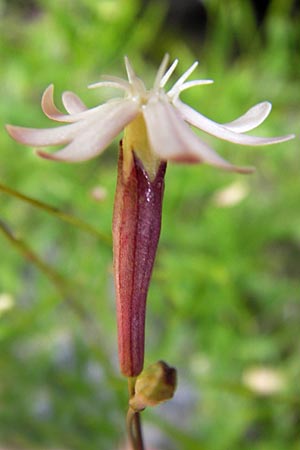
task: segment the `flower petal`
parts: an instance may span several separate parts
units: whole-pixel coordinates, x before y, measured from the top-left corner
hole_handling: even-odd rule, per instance
[[[78,96],[74,93],[70,91],[66,91],[62,94],[62,98],[63,104],[65,108],[69,114],[77,114],[86,111],[88,108],[86,106]]]
[[[155,153],[163,160],[170,160],[184,162],[193,162],[206,163],[226,170],[244,173],[254,171],[250,168],[236,167],[226,161],[195,135],[186,123],[182,119],[176,110],[165,100],[149,102],[143,109],[143,113],[146,123],[150,142]]]
[[[175,103],[176,108],[180,113],[184,120],[188,122],[192,125],[214,136],[233,143],[251,146],[256,146],[269,145],[286,141],[292,139],[295,135],[289,135],[271,138],[251,136],[237,133],[232,131],[224,126],[213,121],[209,119],[184,103],[178,100]]]
[[[100,121],[97,115],[91,120],[88,121],[88,126],[85,126],[82,132],[71,143],[61,150],[53,154],[49,154],[42,151],[38,152],[39,156],[49,159],[72,162],[78,162],[87,160],[93,158],[103,151],[128,123],[132,121],[139,112],[139,108],[137,103],[130,100],[125,100],[112,104],[112,107]]]
[[[272,106],[270,102],[265,101],[258,104],[249,109],[245,114],[233,121],[228,123],[223,124],[224,127],[234,132],[241,133],[249,131],[255,128],[261,124],[268,116],[271,112]]]
[[[72,123],[77,121],[84,116],[82,116],[82,112],[86,112],[86,108],[81,111],[77,114],[70,115],[62,113],[59,109],[55,106],[53,97],[54,93],[54,88],[53,83],[45,90],[43,94],[41,103],[42,109],[45,115],[49,118],[56,121],[61,122],[68,122]],[[74,93],[69,93],[75,97],[76,97]]]
[[[84,122],[78,122],[78,123],[57,127],[58,128],[39,129],[22,127],[10,125],[6,125],[6,129],[12,138],[21,143],[26,145],[39,147],[42,146],[48,146],[61,144],[65,144],[71,141],[82,128],[84,128]]]
[[[72,123],[85,118],[90,115],[99,110],[104,104],[94,108],[88,109],[78,97],[74,93],[70,92],[65,92],[62,97],[64,105],[68,111],[69,110],[70,114],[64,114],[55,106],[53,97],[54,93],[54,86],[50,85],[44,92],[41,103],[42,109],[45,115],[49,118],[56,121],[61,122]],[[66,104],[68,107],[67,109]]]

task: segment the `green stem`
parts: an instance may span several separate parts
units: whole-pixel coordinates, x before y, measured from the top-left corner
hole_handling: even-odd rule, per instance
[[[64,299],[76,312],[79,316],[83,318],[88,320],[88,313],[84,309],[80,303],[75,301],[73,297],[70,293],[73,288],[68,280],[67,280],[57,272],[44,261],[29,247],[27,243],[15,234],[8,225],[4,221],[0,219],[0,231],[4,236],[23,257],[29,261],[41,271],[53,284],[57,290]]]
[[[72,215],[64,212],[57,208],[27,196],[11,188],[0,183],[0,190],[5,193],[12,196],[33,206],[43,210],[52,215],[83,230],[88,233],[93,235],[101,240],[107,244],[111,245],[111,241],[110,237],[105,234],[100,232],[91,225]]]
[[[126,420],[127,426],[127,430],[129,441],[132,447],[132,450],[145,450],[142,433],[142,426],[141,421],[140,412],[135,411],[129,406]],[[135,378],[128,378],[128,389],[130,398],[134,396],[135,390]]]

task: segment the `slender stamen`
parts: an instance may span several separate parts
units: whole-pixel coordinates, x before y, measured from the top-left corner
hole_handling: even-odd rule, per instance
[[[134,84],[135,80],[136,82],[137,77],[133,69],[127,56],[125,56],[125,63],[127,75],[128,79],[130,84]]]
[[[198,64],[198,61],[195,61],[192,66],[181,76],[168,93],[171,96],[173,96],[176,92],[191,74],[194,71]]]
[[[119,77],[113,76],[109,76],[103,75],[105,76],[101,76],[101,77],[103,81],[98,82],[88,85],[88,89],[92,89],[100,87],[114,87],[116,88],[125,90],[126,92],[130,92],[131,87],[128,81],[125,80]]]
[[[184,83],[180,86],[178,88],[173,94],[173,96],[171,96],[172,100],[172,101],[176,101],[181,93],[183,91],[196,86],[212,84],[215,81],[211,80],[194,80]],[[167,94],[169,97],[169,92]]]
[[[168,70],[162,78],[160,84],[160,88],[163,88],[168,81],[171,76],[173,73],[178,63],[178,59],[176,59],[172,64]]]
[[[157,72],[157,73],[154,84],[154,90],[156,90],[160,87],[162,78],[163,77],[166,70],[169,59],[169,54],[165,54],[165,55]]]
[[[88,85],[89,90],[90,89],[93,89],[101,87],[110,87],[118,89],[121,89],[127,92],[127,93],[130,92],[129,87],[123,85],[119,83],[112,81],[101,81],[103,82],[98,82]]]

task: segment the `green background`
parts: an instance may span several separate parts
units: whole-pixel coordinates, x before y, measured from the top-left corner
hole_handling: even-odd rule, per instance
[[[300,450],[300,285],[300,199],[299,112],[300,34],[299,10],[288,0],[271,0],[263,20],[258,23],[252,5],[246,0],[204,1],[205,20],[192,28],[170,20],[168,4],[160,1],[116,0],[44,0],[25,2],[0,0],[0,183],[59,209],[56,215],[16,197],[2,187],[0,195],[0,447],[9,450],[100,450],[125,448],[126,381],[118,373],[115,313],[112,272],[111,221],[116,177],[117,139],[100,158],[78,165],[57,164],[37,158],[33,151],[12,141],[3,128],[5,123],[36,127],[52,125],[41,113],[39,104],[43,89],[54,82],[57,104],[63,90],[74,90],[90,107],[105,101],[115,92],[108,90],[86,90],[87,85],[98,80],[101,74],[125,75],[123,56],[128,55],[138,73],[150,88],[157,68],[165,52],[180,60],[176,74],[180,76],[196,59],[201,62],[192,77],[215,79],[215,84],[189,90],[183,97],[186,102],[214,120],[229,122],[263,99],[272,101],[274,111],[256,133],[267,136],[298,133],[293,141],[266,148],[241,147],[202,135],[221,155],[236,164],[256,166],[257,171],[251,176],[224,173],[208,166],[169,165],[167,172],[162,234],[148,300],[146,340],[146,365],[162,359],[178,369],[179,384],[177,394],[171,402],[143,414],[148,449],[170,450]],[[257,388],[257,376],[267,370],[267,391]],[[105,192],[100,202],[93,199],[92,192],[97,185]],[[94,227],[85,231],[74,222],[73,215]],[[246,382],[256,374],[256,384]],[[272,390],[272,376],[277,384]]]

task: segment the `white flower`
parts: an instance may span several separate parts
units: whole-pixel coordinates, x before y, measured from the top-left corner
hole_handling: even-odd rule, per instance
[[[164,87],[177,66],[178,59],[167,69],[169,58],[166,54],[160,66],[152,89],[147,90],[142,80],[137,77],[127,57],[125,59],[128,81],[112,76],[105,76],[101,82],[93,84],[89,88],[112,87],[123,90],[126,95],[122,98],[116,98],[89,110],[73,92],[65,92],[61,97],[67,113],[63,113],[56,108],[53,99],[53,84],[45,90],[42,99],[42,110],[50,119],[68,124],[56,128],[44,129],[34,129],[8,125],[7,130],[14,139],[24,144],[38,147],[60,145],[66,146],[52,155],[38,150],[39,155],[45,158],[62,161],[75,162],[87,160],[101,153],[121,131],[133,123],[137,124],[135,133],[144,128],[147,142],[147,152],[152,154],[154,160],[164,160],[205,163],[225,169],[240,172],[250,172],[251,168],[235,167],[222,158],[196,135],[186,123],[216,137],[238,144],[252,146],[269,145],[293,139],[294,135],[269,138],[251,136],[244,133],[255,128],[263,122],[271,111],[271,104],[265,101],[252,107],[243,115],[232,122],[221,124],[214,122],[182,102],[179,97],[182,91],[195,86],[212,83],[212,80],[202,80],[186,81],[197,66],[197,61],[180,77],[170,90],[165,91]],[[145,126],[141,127],[141,119]]]

